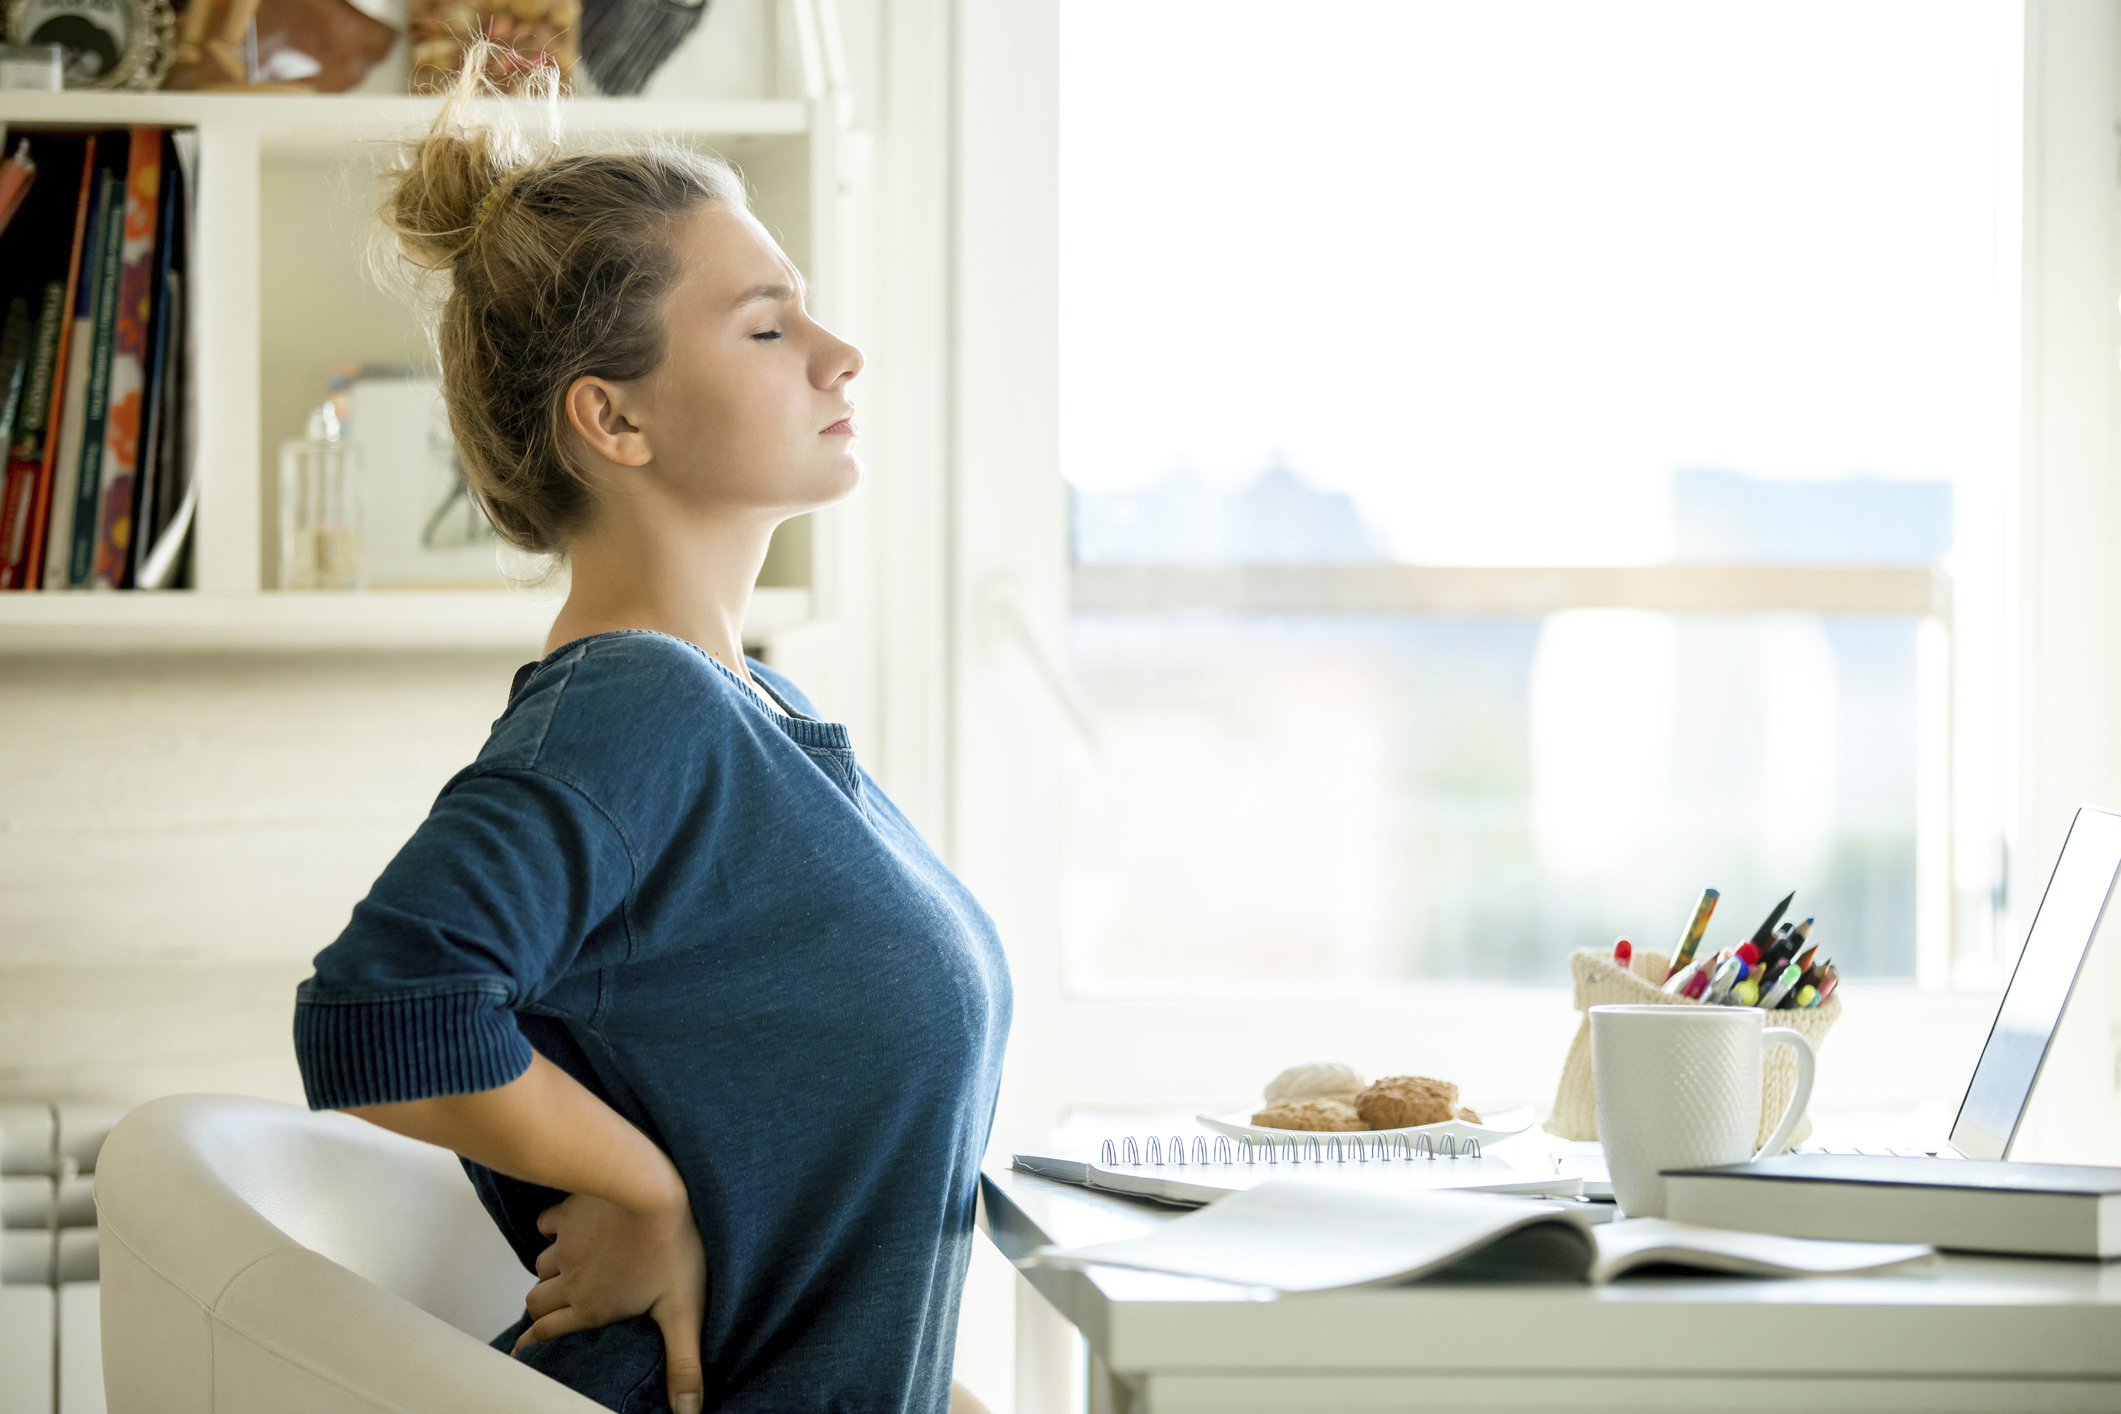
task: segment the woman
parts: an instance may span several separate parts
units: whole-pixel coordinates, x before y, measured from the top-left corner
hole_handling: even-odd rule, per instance
[[[310,1101],[459,1152],[489,1210],[536,1277],[523,1318],[495,1344],[616,1410],[943,1410],[980,1159],[992,1121],[1010,998],[992,923],[851,756],[845,728],[818,720],[794,685],[741,653],[739,628],[774,526],[846,496],[859,478],[848,389],[863,359],[804,313],[801,278],[744,205],[740,184],[720,162],[683,151],[528,156],[507,130],[471,119],[469,79],[390,181],[383,219],[406,259],[448,282],[437,334],[446,400],[468,478],[498,532],[521,549],[566,555],[572,586],[538,663],[525,666],[479,758],[453,779],[298,992],[294,1035]]]

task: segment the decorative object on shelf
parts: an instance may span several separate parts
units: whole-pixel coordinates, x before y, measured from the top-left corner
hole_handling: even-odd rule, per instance
[[[580,60],[601,93],[616,96],[638,95],[656,71],[699,24],[708,9],[708,0],[582,0]]]
[[[12,45],[59,45],[64,55],[64,87],[71,89],[118,90],[152,90],[160,84],[174,54],[175,15],[168,0],[9,0],[5,38]]]
[[[279,509],[280,537],[278,584],[281,590],[349,591],[364,587],[360,449],[345,442],[333,404],[327,401],[311,414],[305,437],[285,441],[280,448]]]
[[[583,18],[581,0],[411,0],[409,28],[411,73],[409,86],[414,93],[439,92],[461,71],[471,45],[482,38],[495,47],[488,51],[488,78],[503,92],[522,92],[540,70],[549,67],[557,72],[562,92],[572,91],[579,50],[578,28]]]
[[[0,44],[0,91],[59,91],[64,88],[65,52],[59,44]]]
[[[352,89],[390,50],[399,35],[395,28],[345,0],[224,0],[217,25],[214,0],[194,0],[181,22],[175,60],[164,86],[176,90],[337,93]]]
[[[343,366],[334,373],[333,402],[344,408],[345,439],[360,448],[364,467],[366,581],[374,588],[502,587],[503,576],[496,552],[499,541],[467,485],[436,376],[403,367]]]

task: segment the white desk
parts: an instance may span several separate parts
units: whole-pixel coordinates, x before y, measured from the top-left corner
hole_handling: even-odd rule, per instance
[[[1087,1340],[1092,1362],[1091,1410],[1125,1414],[1243,1414],[1247,1411],[1645,1410],[1777,1414],[1904,1410],[1935,1414],[1981,1411],[2121,1411],[2121,1264],[1951,1256],[1915,1275],[1782,1281],[1675,1277],[1630,1278],[1609,1286],[1446,1284],[1303,1296],[1106,1268],[1076,1273],[1023,1265],[1026,1254],[1047,1241],[1070,1246],[1134,1235],[1179,1215],[1173,1210],[990,1166],[982,1183],[982,1226],[998,1248]]]

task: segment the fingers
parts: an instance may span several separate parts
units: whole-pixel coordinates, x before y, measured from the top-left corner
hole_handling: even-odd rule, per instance
[[[539,1232],[549,1238],[557,1235],[559,1224],[558,1216],[564,1203],[544,1210],[539,1214],[536,1225]]]
[[[548,1245],[539,1252],[534,1265],[535,1274],[542,1279],[551,1279],[561,1272],[561,1261],[557,1242]]]
[[[704,1382],[699,1347],[701,1312],[694,1303],[659,1302],[653,1313],[663,1335],[666,1351],[666,1376],[668,1397],[674,1414],[700,1414],[704,1395]]]
[[[520,1354],[526,1347],[545,1342],[576,1331],[593,1328],[593,1323],[581,1315],[572,1307],[562,1307],[536,1320],[519,1338],[511,1352],[512,1355]]]
[[[560,1281],[556,1278],[539,1282],[525,1297],[525,1311],[536,1319],[571,1305],[568,1297],[560,1291]]]
[[[595,1328],[595,1323],[575,1308],[563,1306],[540,1317],[519,1337],[512,1353],[519,1353],[527,1347],[552,1340],[577,1331]]]

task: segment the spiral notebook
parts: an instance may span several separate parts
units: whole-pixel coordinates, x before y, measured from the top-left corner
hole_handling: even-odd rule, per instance
[[[1012,1153],[1012,1168],[1092,1189],[1149,1198],[1176,1205],[1200,1206],[1279,1178],[1299,1178],[1357,1191],[1400,1193],[1445,1189],[1565,1198],[1579,1194],[1582,1180],[1573,1173],[1562,1174],[1543,1152],[1513,1158],[1483,1153],[1477,1141],[1358,1134],[1308,1134],[1261,1142],[1200,1134],[1136,1137],[1060,1131],[1039,1145]]]

